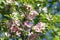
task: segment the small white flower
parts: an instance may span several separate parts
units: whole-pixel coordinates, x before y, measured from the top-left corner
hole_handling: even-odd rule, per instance
[[[24,31],[24,29],[20,28],[19,29],[19,30]]]
[[[5,35],[8,37],[11,35],[7,32],[5,32]]]
[[[37,4],[37,6],[40,6],[40,4]]]
[[[7,36],[7,32],[5,32],[6,37]]]
[[[30,36],[34,33],[32,32],[30,33],[29,31],[28,36]]]
[[[46,14],[47,12],[47,7],[45,7],[43,8],[42,9]]]
[[[28,4],[26,3],[22,4],[26,6]]]
[[[31,33],[29,33],[28,36],[31,36]]]
[[[43,11],[47,10],[47,7],[45,7],[41,10],[45,10]]]
[[[47,21],[48,20],[53,20],[52,15],[50,15],[46,14]]]
[[[15,1],[15,5],[19,5],[19,3]]]
[[[22,13],[21,17],[25,17],[24,13],[23,15]]]

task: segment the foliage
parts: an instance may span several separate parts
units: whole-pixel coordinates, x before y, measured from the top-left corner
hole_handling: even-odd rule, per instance
[[[60,7],[59,9],[60,5],[60,0],[0,0],[0,39],[3,40],[59,40],[60,38]]]

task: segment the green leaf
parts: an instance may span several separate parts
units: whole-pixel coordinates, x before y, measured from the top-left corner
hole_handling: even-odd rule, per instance
[[[55,36],[56,37],[52,39],[54,40],[60,40],[58,36]]]

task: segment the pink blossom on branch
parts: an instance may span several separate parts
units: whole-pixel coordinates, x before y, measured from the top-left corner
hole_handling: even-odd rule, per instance
[[[10,28],[11,32],[17,32],[18,31],[18,27],[13,26],[11,27]]]
[[[32,27],[34,25],[27,20],[24,22],[24,25],[28,27]]]
[[[16,34],[19,38],[21,36],[21,32],[17,31]]]
[[[33,29],[34,30],[37,32],[42,32],[43,29],[44,31],[45,27],[45,23],[41,22],[40,22],[34,26]]]
[[[27,19],[32,20],[34,19],[37,14],[37,12],[36,11],[32,11],[28,14],[30,15],[27,15]]]

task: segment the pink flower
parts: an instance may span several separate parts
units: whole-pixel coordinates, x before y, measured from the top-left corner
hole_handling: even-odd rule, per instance
[[[40,22],[34,26],[33,29],[37,32],[42,32],[43,29],[45,29],[45,23]]]
[[[25,21],[24,24],[26,27],[28,25],[28,21]]]
[[[17,31],[16,34],[19,38],[21,34],[22,33]]]
[[[25,26],[29,27],[33,26],[32,22],[31,24],[27,19],[24,23]]]
[[[11,32],[17,32],[18,31],[18,27],[13,26],[11,27],[10,28]]]
[[[27,15],[27,19],[32,20],[34,19],[37,14],[37,12],[36,11],[32,11],[28,14],[30,15]]]

